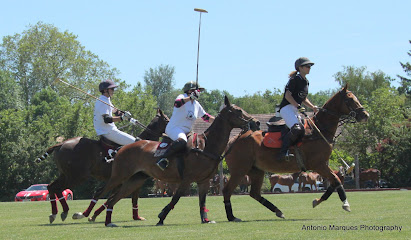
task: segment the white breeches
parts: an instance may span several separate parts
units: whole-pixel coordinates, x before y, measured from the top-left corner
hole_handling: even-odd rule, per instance
[[[174,141],[180,138],[186,141],[187,143],[187,138],[186,134],[181,128],[177,127],[175,127],[168,129],[167,127],[165,133]]]
[[[129,134],[128,134],[117,129],[115,129],[110,132],[106,134],[103,134],[103,136],[112,141],[120,145],[125,145],[130,144],[135,142],[135,138]]]
[[[301,124],[301,117],[299,113],[297,108],[291,104],[289,104],[280,109],[280,114],[281,116],[284,120],[287,126],[291,129],[291,127],[295,124]]]

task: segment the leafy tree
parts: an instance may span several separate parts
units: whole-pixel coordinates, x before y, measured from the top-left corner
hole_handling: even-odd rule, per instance
[[[401,86],[397,89],[400,93],[401,94],[406,94],[406,95],[408,99],[408,105],[411,104],[410,98],[411,94],[411,79],[403,76],[397,75],[400,78],[401,82],[400,81]],[[411,76],[411,64],[408,62],[404,63],[400,62],[401,65],[403,69],[407,76]],[[410,55],[411,57],[411,50],[407,53],[409,57]],[[409,42],[411,43],[411,39]]]
[[[348,84],[349,90],[353,91],[356,96],[363,101],[368,99],[376,89],[390,87],[390,83],[394,80],[381,71],[371,72],[365,72],[367,67],[360,67],[358,68],[353,66],[344,67],[344,69],[342,72],[339,72],[334,75],[335,79],[340,85],[342,87]]]
[[[0,100],[0,110],[12,108],[17,109],[21,109],[23,106],[22,102],[20,98],[19,94],[21,91],[20,86],[14,81],[10,72],[0,70],[0,96],[2,96]]]
[[[175,96],[168,94],[173,90],[174,78],[175,67],[167,65],[161,65],[156,68],[151,68],[145,72],[144,79],[145,84],[151,88],[151,92],[157,99],[158,105],[161,109],[165,110],[170,108],[170,107],[174,101]]]
[[[94,54],[86,50],[77,40],[77,36],[66,31],[61,33],[56,27],[40,22],[20,34],[16,34],[13,36],[7,36],[3,38],[3,42],[0,46],[0,69],[6,70],[12,73],[13,77],[21,87],[21,94],[25,105],[29,105],[33,96],[42,89],[50,86],[62,95],[68,96],[72,99],[84,99],[85,95],[65,86],[61,84],[53,84],[57,78],[62,78],[81,89],[96,95],[97,91],[96,85],[103,79],[110,78],[117,81],[115,77],[119,72],[115,69],[110,69],[109,65],[100,59]]]

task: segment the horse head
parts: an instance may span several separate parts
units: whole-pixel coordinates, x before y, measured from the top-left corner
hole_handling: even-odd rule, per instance
[[[233,104],[231,104],[227,96],[225,96],[224,106],[220,112],[219,115],[223,118],[228,120],[230,124],[233,128],[240,128],[244,130],[248,130],[249,129],[255,131],[255,130],[259,130],[260,123],[258,119],[256,119],[249,114],[241,108]]]
[[[354,119],[358,122],[366,122],[369,117],[369,113],[366,111],[357,98],[352,92],[347,90],[348,84],[346,84],[344,88],[337,93],[324,105],[323,109],[327,109],[325,110],[332,114],[334,110],[335,111],[334,115],[340,117],[344,115],[348,116]]]
[[[148,125],[146,130],[148,130],[148,134],[152,136],[148,137],[149,140],[158,140],[162,135],[165,131],[167,125],[169,121],[169,118],[163,113],[161,109],[157,109],[157,111],[156,115],[153,119]]]

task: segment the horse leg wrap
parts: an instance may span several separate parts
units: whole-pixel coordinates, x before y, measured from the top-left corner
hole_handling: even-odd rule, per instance
[[[55,215],[59,212],[58,211],[56,199],[50,199],[50,201],[52,209],[52,214]]]
[[[92,217],[97,217],[103,210],[107,208],[107,206],[105,202],[101,207],[94,212],[94,216]]]
[[[171,203],[167,205],[162,209],[162,210],[158,216],[158,219],[159,217],[161,221],[165,219],[168,214],[168,213],[175,207],[171,205]]]
[[[207,217],[208,208],[207,210],[205,206],[204,207],[200,207],[200,214],[202,223],[208,223],[209,221],[209,219]]]
[[[234,221],[235,217],[233,215],[231,202],[229,201],[224,201],[225,208],[228,221]]]
[[[261,197],[261,199],[259,201],[262,205],[266,207],[273,212],[277,212],[275,211],[278,210],[278,208],[270,202],[263,197]]]
[[[340,200],[344,202],[347,198],[346,195],[345,191],[342,185],[339,185],[337,188],[337,190]]]
[[[106,217],[105,226],[106,226],[111,223],[111,220],[113,209],[107,209],[106,213]]]
[[[88,217],[90,213],[96,204],[97,202],[97,200],[93,199],[91,200],[93,201],[91,201],[89,206],[83,213],[84,216],[87,217]]]
[[[133,218],[134,220],[138,220],[140,219],[138,215],[138,205],[136,204],[137,205],[133,205],[132,210]]]
[[[330,195],[334,192],[335,188],[333,186],[329,186],[326,191],[321,197],[321,200],[324,201],[328,199]]]
[[[59,193],[58,193],[55,195],[59,198],[60,204],[61,204],[63,208],[63,212],[68,212],[69,210],[68,204],[67,204],[66,200],[61,192]]]

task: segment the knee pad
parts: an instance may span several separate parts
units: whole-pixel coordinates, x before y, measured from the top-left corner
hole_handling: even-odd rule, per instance
[[[304,136],[305,132],[304,127],[300,124],[294,124],[290,130],[291,136],[291,141],[294,142],[301,140]]]

